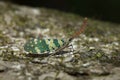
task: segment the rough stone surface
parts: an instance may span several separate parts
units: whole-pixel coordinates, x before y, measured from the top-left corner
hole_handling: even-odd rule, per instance
[[[74,14],[61,12],[56,10],[47,9],[41,8],[35,8],[24,6],[17,5],[9,3],[0,2],[0,80],[54,80],[119,80],[120,78],[120,44],[120,24],[115,24],[107,22],[97,21],[99,20],[88,19],[88,25],[84,33],[83,33],[72,41],[71,43],[73,46],[73,51],[72,51],[68,48],[67,47],[64,51],[59,54],[50,56],[48,55],[31,55],[23,49],[23,45],[31,38],[36,38],[38,37],[46,39],[51,38],[65,39],[69,39],[70,35],[80,28],[81,25],[83,20],[83,17]]]

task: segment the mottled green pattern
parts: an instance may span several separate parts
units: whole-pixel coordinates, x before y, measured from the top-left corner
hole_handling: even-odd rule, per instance
[[[43,39],[38,39],[38,43],[37,41],[36,47],[38,47],[38,48],[41,52],[50,51],[48,45],[47,45],[45,40]]]
[[[27,42],[24,46],[24,48],[27,52],[34,53],[37,51],[34,49],[35,45],[34,43],[34,39],[31,39],[31,40]]]
[[[63,39],[42,39],[38,38],[36,39],[32,39],[25,44],[24,47],[25,51],[36,54],[41,54],[48,51],[49,52],[57,49],[64,45],[65,43]]]
[[[55,46],[59,48],[60,46],[60,44],[59,44],[57,39],[52,40],[54,41],[54,44],[57,45]]]

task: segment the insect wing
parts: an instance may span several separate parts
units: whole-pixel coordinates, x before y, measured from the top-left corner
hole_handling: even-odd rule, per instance
[[[25,51],[36,54],[43,54],[45,52],[49,52],[57,49],[61,47],[65,44],[65,41],[62,39],[42,39],[36,38],[38,39],[32,39],[27,42],[24,46]]]

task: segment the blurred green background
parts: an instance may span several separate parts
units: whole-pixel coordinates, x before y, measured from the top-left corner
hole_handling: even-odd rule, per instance
[[[86,16],[92,18],[101,20],[114,22],[119,23],[120,23],[120,0],[4,0],[2,1],[7,1],[15,3],[22,5],[26,5],[36,7],[43,7],[55,9],[60,10],[67,12],[71,12],[82,16]]]

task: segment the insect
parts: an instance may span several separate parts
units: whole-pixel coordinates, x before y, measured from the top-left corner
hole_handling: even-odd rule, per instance
[[[65,41],[62,39],[45,39],[37,38],[29,40],[24,46],[25,51],[26,51],[32,54],[46,54],[44,53],[49,54],[51,52],[55,53],[54,54],[60,51],[61,51],[67,47],[72,40],[84,31],[85,27],[87,24],[87,19],[86,17],[82,24],[81,29],[75,32],[68,40],[69,41]]]

